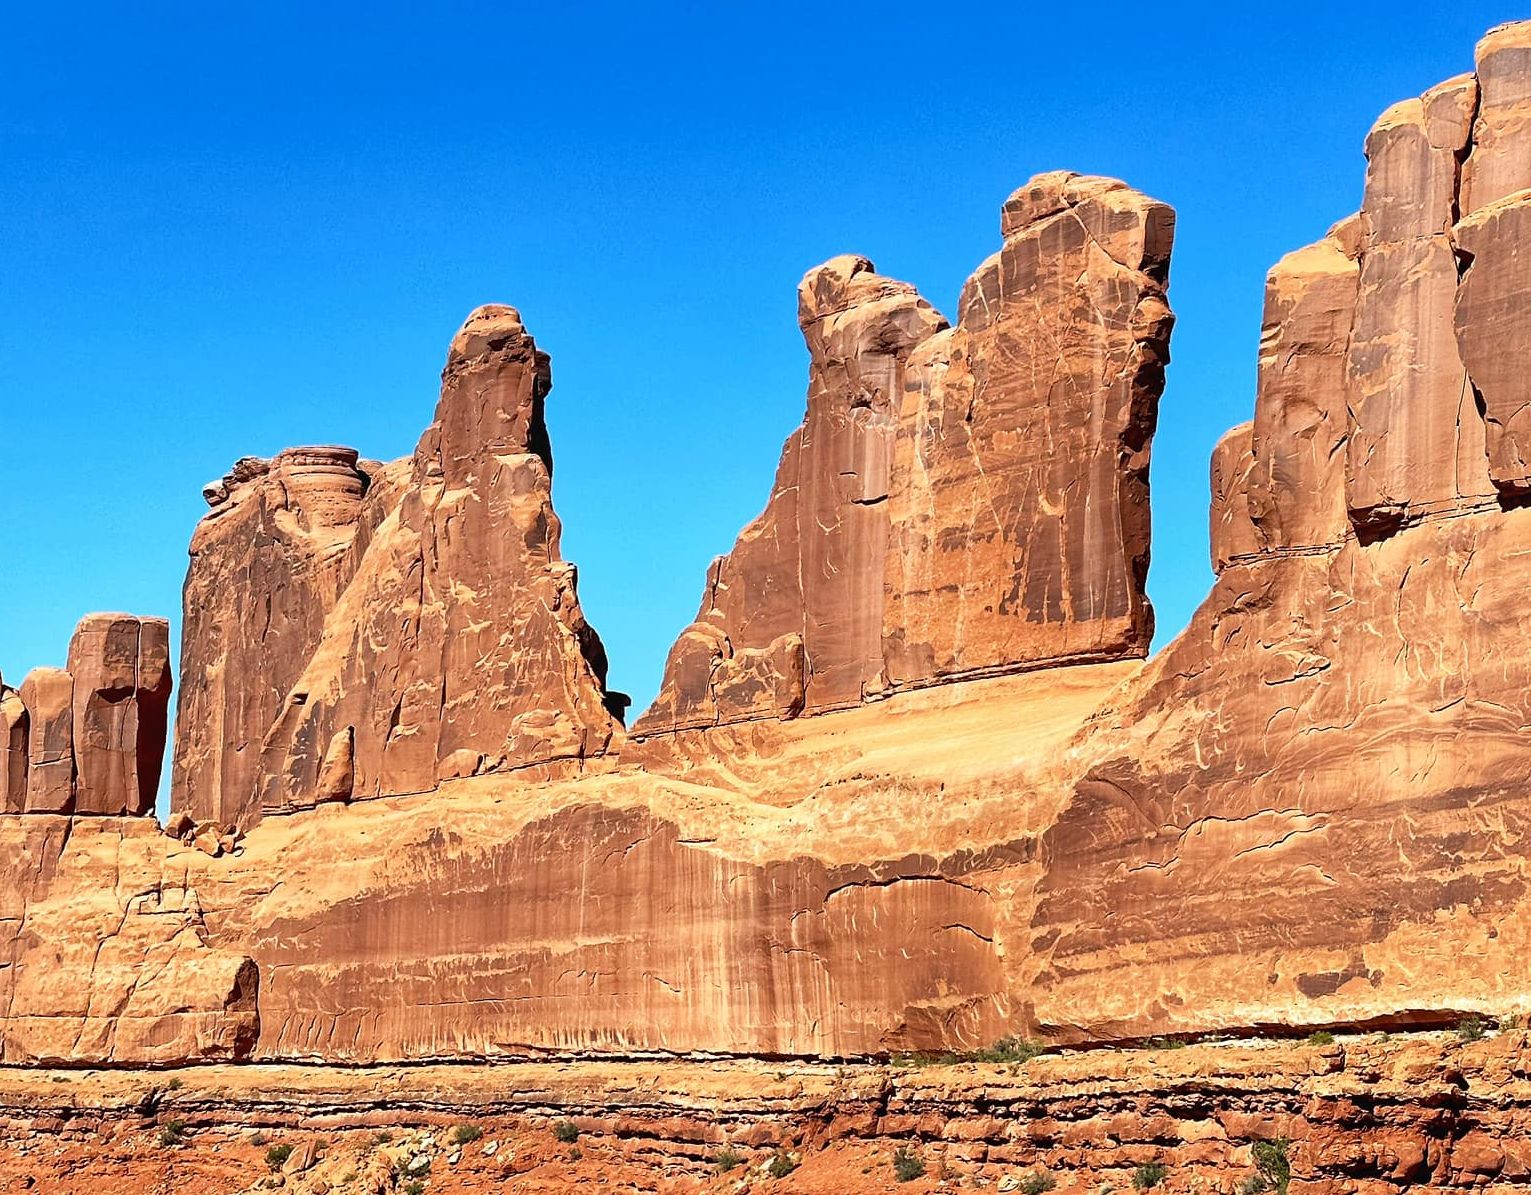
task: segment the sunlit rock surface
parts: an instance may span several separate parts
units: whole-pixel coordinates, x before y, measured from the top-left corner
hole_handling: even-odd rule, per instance
[[[1271,270],[1251,420],[1225,436],[1211,462],[1212,591],[1184,632],[1146,664],[1147,462],[1168,337],[1169,210],[1112,180],[1045,174],[1005,203],[1002,248],[969,281],[954,326],[861,257],[836,257],[804,279],[799,310],[810,353],[808,416],[788,444],[767,509],[710,573],[701,613],[672,650],[662,696],[627,739],[558,543],[543,406],[550,368],[513,309],[480,308],[452,341],[435,421],[410,460],[378,467],[331,448],[244,462],[211,488],[189,575],[173,832],[139,816],[77,816],[81,790],[95,813],[133,813],[120,627],[92,623],[78,662],[0,693],[0,895],[0,1061],[150,1062],[219,1057],[365,1062],[574,1053],[726,1053],[836,1057],[982,1045],[1010,1032],[1069,1043],[1267,1027],[1429,1023],[1531,1010],[1521,965],[1531,938],[1526,890],[1531,659],[1521,601],[1531,577],[1520,360],[1531,338],[1521,245],[1531,61],[1525,25],[1486,37],[1476,70],[1390,109],[1371,131],[1363,210]],[[141,647],[132,701],[161,687]]]

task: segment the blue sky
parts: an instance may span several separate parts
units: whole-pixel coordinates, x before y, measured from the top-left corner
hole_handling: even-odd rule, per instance
[[[514,303],[554,364],[549,410],[565,556],[580,564],[582,599],[613,660],[612,684],[648,702],[669,644],[697,606],[706,564],[763,505],[782,439],[802,415],[807,358],[795,323],[795,282],[810,265],[851,250],[912,283],[950,317],[963,279],[997,244],[1000,201],[1033,173],[1060,167],[1121,177],[1179,210],[1171,299],[1179,318],[1154,454],[1152,591],[1163,643],[1206,592],[1207,454],[1220,431],[1250,415],[1264,271],[1283,253],[1315,239],[1359,203],[1364,131],[1385,106],[1470,67],[1473,42],[1494,23],[1529,14],[1502,4],[1170,5],[824,4],[141,5],[8,6],[0,48],[0,671],[13,684],[34,664],[61,663],[75,619],[98,608],[177,616],[187,540],[203,508],[199,487],[241,455],[334,441],[384,459],[407,454],[431,415],[447,340],[468,311],[486,300]]]

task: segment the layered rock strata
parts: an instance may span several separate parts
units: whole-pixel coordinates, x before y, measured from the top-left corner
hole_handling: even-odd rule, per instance
[[[182,666],[187,679],[179,712],[175,803],[193,814],[248,827],[260,814],[349,798],[428,791],[447,778],[531,765],[576,765],[605,751],[619,727],[617,698],[605,691],[606,657],[578,605],[575,569],[558,556],[559,524],[551,505],[551,453],[542,408],[551,383],[549,364],[512,308],[491,306],[474,311],[452,342],[435,419],[409,460],[361,471],[351,449],[296,449],[279,455],[270,465],[245,464],[209,491],[215,505],[194,538]]]
[[[768,1188],[787,1193],[1053,1189],[1068,1192],[1135,1189],[1155,1170],[1163,1192],[1291,1190],[1311,1193],[1516,1190],[1531,1177],[1531,1154],[1521,1129],[1531,1103],[1523,1062],[1524,1033],[1468,1044],[1436,1036],[1344,1038],[1326,1046],[1268,1043],[1215,1044],[1174,1050],[1097,1051],[1012,1065],[822,1066],[775,1062],[588,1062],[360,1069],[202,1066],[170,1074],[9,1072],[0,1078],[3,1169],[66,1195],[96,1195],[109,1180],[189,1195],[266,1191],[269,1143],[288,1146],[281,1188],[314,1195],[350,1185],[376,1191],[400,1190],[390,1175],[429,1172],[430,1189],[452,1195],[503,1188],[551,1194],[589,1186],[693,1194],[747,1183],[778,1155],[794,1164]],[[905,1183],[893,1166],[899,1152],[919,1159],[926,1172]],[[181,1147],[169,1150],[159,1137],[172,1122],[180,1127]],[[559,1141],[554,1126],[566,1123],[578,1133],[577,1147]],[[464,1143],[463,1124],[483,1134]]]
[[[967,281],[953,329],[910,286],[878,275],[864,257],[839,257],[808,273],[799,286],[799,320],[810,354],[807,414],[787,442],[767,508],[710,569],[701,610],[670,652],[659,699],[634,728],[637,735],[842,708],[901,689],[1057,662],[1144,655],[1153,621],[1143,589],[1148,557],[1147,469],[1172,320],[1164,296],[1173,226],[1172,211],[1117,182],[1062,172],[1036,177],[1005,202],[1002,247]]]
[[[171,681],[168,622],[122,614],[91,614],[79,623],[69,645],[67,669],[40,667],[28,674],[18,691],[0,684],[0,808],[3,812],[102,815],[145,815],[153,812],[165,750]]]

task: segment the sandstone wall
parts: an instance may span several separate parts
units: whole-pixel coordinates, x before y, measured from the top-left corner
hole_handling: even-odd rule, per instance
[[[47,813],[93,815],[152,814],[165,751],[170,690],[169,629],[166,620],[121,614],[91,614],[79,622],[68,648],[68,669],[40,667],[28,674],[18,691],[0,683],[0,810],[6,813]]]
[[[867,259],[841,256],[808,273],[799,287],[799,319],[811,357],[804,425],[789,436],[767,508],[710,569],[701,610],[670,652],[660,696],[634,729],[637,735],[847,707],[901,689],[1052,663],[1143,655],[1153,628],[1144,588],[1148,557],[1147,469],[1172,320],[1164,300],[1174,214],[1118,182],[1061,172],[1037,177],[1009,198],[1002,214],[1003,247],[967,281],[953,329],[910,286],[877,275]]]
[[[0,817],[9,965],[0,969],[5,1056],[125,1061],[231,1053],[356,1063],[549,1053],[713,1052],[830,1057],[981,1045],[1015,1031],[1067,1043],[1235,1028],[1413,1024],[1531,1012],[1520,961],[1531,946],[1527,856],[1531,654],[1522,649],[1531,519],[1516,465],[1520,374],[1503,366],[1531,336],[1518,263],[1521,95],[1531,93],[1531,25],[1486,37],[1476,71],[1389,111],[1371,134],[1364,210],[1270,273],[1253,420],[1226,436],[1213,458],[1213,590],[1184,633],[1145,665],[1143,477],[1169,315],[1162,299],[1169,215],[1119,183],[1046,175],[1006,204],[1005,248],[977,272],[952,330],[909,288],[848,257],[811,272],[802,294],[812,394],[764,515],[714,569],[702,615],[673,651],[664,694],[633,740],[621,741],[598,643],[580,615],[549,500],[545,359],[510,308],[482,308],[453,340],[436,421],[406,464],[373,471],[332,455],[255,469],[210,516],[193,575],[238,577],[243,535],[261,552],[263,519],[311,535],[335,509],[328,581],[290,587],[291,610],[245,644],[209,618],[195,636],[187,769],[234,777],[248,766],[218,756],[260,736],[253,791],[184,792],[193,807],[280,811],[213,856],[134,818]],[[60,776],[90,775],[87,793],[125,793],[120,634],[110,619],[82,638],[76,672],[40,674],[0,701],[6,783],[26,808],[58,808]],[[257,665],[286,652],[287,691],[257,719],[216,672],[224,655]],[[181,1005],[123,1013],[122,992],[156,991],[163,947],[201,978]],[[313,579],[314,539],[291,539],[256,571],[277,592],[289,566]],[[243,618],[266,607],[199,581],[187,590]]]
[[[542,411],[551,382],[548,362],[511,308],[490,306],[475,311],[452,341],[435,418],[410,460],[362,470],[352,449],[294,448],[270,462],[243,462],[209,493],[216,506],[197,530],[187,585],[174,803],[197,818],[248,826],[262,813],[369,795],[429,791],[444,778],[529,765],[573,765],[603,753],[620,727],[618,699],[604,690],[606,657],[577,605],[575,568],[558,557],[559,524],[551,506],[551,453]]]
[[[1513,97],[1531,93],[1531,26],[1495,30],[1478,47],[1478,69],[1387,111],[1371,134],[1364,210],[1316,245],[1283,259],[1269,277],[1255,419],[1220,443],[1212,464],[1214,551],[1221,575],[1191,625],[1081,731],[1072,750],[1083,771],[1043,847],[1048,863],[1032,934],[1047,1020],[1062,1031],[1130,1033],[1148,1025],[1282,1022],[1321,1006],[1344,1018],[1409,1014],[1448,1002],[1525,1004],[1511,961],[1525,946],[1526,730],[1531,659],[1518,646],[1531,524],[1512,448],[1521,378],[1505,366],[1531,337],[1531,304],[1519,301],[1524,252],[1512,215],[1531,195],[1509,186],[1528,182]]]

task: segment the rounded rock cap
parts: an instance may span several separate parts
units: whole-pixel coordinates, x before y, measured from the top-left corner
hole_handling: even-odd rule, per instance
[[[798,287],[799,325],[805,328],[817,321],[860,305],[898,296],[912,296],[919,299],[914,285],[878,274],[872,260],[859,255],[844,253],[806,272]]]
[[[448,363],[478,357],[487,352],[499,350],[514,340],[528,336],[520,315],[514,307],[502,304],[487,304],[479,307],[470,314],[454,337],[449,348]]]
[[[1104,193],[1131,189],[1123,181],[1103,176],[1084,175],[1068,170],[1057,170],[1036,175],[1014,191],[1003,203],[1001,213],[1001,235],[1007,240],[1040,221]]]

